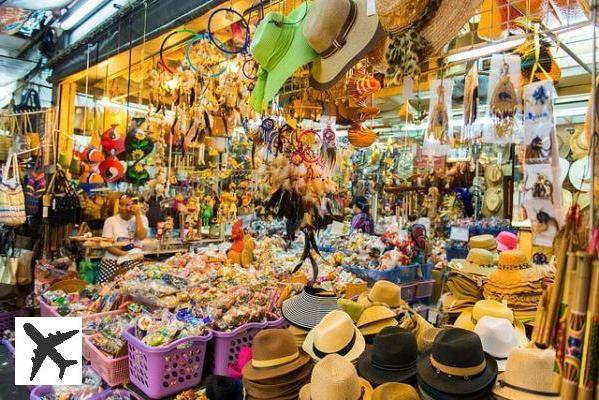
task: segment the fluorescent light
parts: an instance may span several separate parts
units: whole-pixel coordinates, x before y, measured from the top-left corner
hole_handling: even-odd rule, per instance
[[[64,21],[61,22],[60,27],[64,30],[69,30],[75,26],[86,17],[90,14],[105,1],[103,0],[84,0],[80,5],[76,6],[74,10],[70,11]]]
[[[119,11],[120,7],[127,5],[130,0],[112,0],[96,11],[72,31],[69,38],[70,44],[72,44],[85,37],[90,32],[103,22],[107,20]]]
[[[453,54],[447,55],[447,62],[451,63],[461,61],[478,58],[496,53],[500,53],[514,48],[524,43],[526,39],[524,36],[512,39],[495,43],[471,46],[471,47]]]

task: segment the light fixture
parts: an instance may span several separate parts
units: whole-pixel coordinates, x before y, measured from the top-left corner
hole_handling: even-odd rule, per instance
[[[74,10],[70,11],[60,25],[61,29],[65,30],[69,30],[75,26],[96,9],[104,3],[104,0],[83,0],[80,4],[74,7]]]
[[[522,36],[495,43],[489,44],[475,45],[465,49],[460,49],[460,51],[456,53],[448,55],[446,59],[448,63],[462,61],[479,58],[485,56],[510,50],[524,43],[527,37]]]

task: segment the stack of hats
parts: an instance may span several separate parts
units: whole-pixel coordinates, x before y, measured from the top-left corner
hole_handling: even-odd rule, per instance
[[[511,250],[500,253],[499,258],[499,264],[497,269],[494,273],[490,275],[484,286],[483,292],[485,299],[496,300],[500,302],[506,302],[509,308],[513,311],[516,318],[523,322],[533,321],[538,304],[543,292],[543,276],[536,267],[532,265],[522,251],[518,250]]]
[[[457,328],[452,328],[440,332],[434,340],[431,351],[422,355],[418,361],[417,374],[418,386],[423,398],[428,399],[487,399],[494,386],[498,371],[495,359],[484,352],[479,336],[473,332]]]
[[[319,361],[328,355],[335,354],[342,356],[351,362],[355,362],[365,349],[365,340],[360,330],[356,327],[348,314],[339,310],[334,310],[325,316],[307,335],[303,345],[304,351],[310,355],[314,361]]]
[[[395,382],[413,384],[415,381],[418,355],[416,337],[412,332],[396,327],[387,327],[380,332],[374,339],[374,345],[368,348],[361,356],[358,363],[358,368],[361,376],[369,381],[374,387],[389,382]]]
[[[468,245],[470,250],[476,248],[480,249],[484,249],[493,252],[497,250],[497,243],[493,235],[487,234],[472,236],[469,240]]]
[[[283,316],[290,325],[289,329],[295,338],[296,342],[301,346],[310,329],[314,328],[330,311],[338,309],[337,299],[336,294],[316,288],[305,286],[302,292],[283,302],[282,309]]]
[[[518,236],[510,231],[503,231],[498,234],[496,238],[497,246],[497,250],[500,252],[517,249],[518,245]]]
[[[397,326],[398,322],[395,318],[395,313],[385,305],[372,305],[372,306],[365,308],[356,324],[363,336],[370,336],[377,335],[383,328]]]
[[[298,349],[292,334],[288,331],[283,329],[270,329],[261,331],[255,336],[252,347],[253,359],[243,368],[243,382],[246,392],[246,399],[276,399],[280,400],[289,399],[297,399],[299,391],[308,380],[312,369],[312,363],[309,356]]]
[[[473,248],[469,251],[465,260],[461,259],[453,259],[450,263],[450,268],[455,271],[459,271],[463,274],[470,275],[475,275],[483,277],[487,277],[496,270],[496,255],[492,252],[486,249],[478,248]]]
[[[351,362],[345,358],[337,354],[329,354],[316,364],[312,372],[310,383],[304,386],[299,393],[299,400],[347,400],[351,399],[360,400],[372,400],[373,387],[364,379],[359,377],[355,368]]]

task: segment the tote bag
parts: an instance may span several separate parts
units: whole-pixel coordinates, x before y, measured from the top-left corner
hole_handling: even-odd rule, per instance
[[[9,226],[18,226],[24,224],[26,220],[25,201],[23,189],[21,185],[18,169],[18,163],[16,155],[12,154],[8,159],[3,172],[2,181],[0,184],[0,223]],[[9,176],[12,169],[12,178]]]

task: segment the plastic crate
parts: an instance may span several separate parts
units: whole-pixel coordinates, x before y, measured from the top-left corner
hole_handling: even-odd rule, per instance
[[[466,259],[468,252],[468,248],[446,246],[445,248],[446,252],[446,259],[447,261],[451,261],[453,259]]]
[[[84,354],[84,358],[90,361],[91,366],[102,378],[109,386],[116,386],[125,383],[129,381],[128,355],[116,358],[112,358],[107,356],[92,343],[89,337],[84,337],[83,342]]]
[[[426,280],[428,281],[424,281],[418,282],[418,283],[415,296],[417,298],[424,298],[431,297],[432,295],[435,280]]]
[[[153,347],[146,345],[134,336],[134,328],[130,327],[123,334],[128,343],[129,380],[149,397],[155,399],[159,399],[196,386],[200,383],[208,342],[212,339],[213,333],[209,332],[203,336],[192,336],[179,339],[165,346]]]
[[[344,269],[354,274],[359,278],[371,283],[381,280],[386,280],[398,284],[404,284],[413,282],[417,279],[419,264],[412,264],[405,266],[398,266],[394,268],[385,270],[380,270],[363,268],[347,266],[343,266]]]
[[[53,395],[53,387],[48,385],[40,385],[42,386],[37,386],[32,389],[30,393],[30,400],[41,400],[44,396]],[[88,400],[93,400],[106,399],[107,397],[105,393],[107,391],[102,391],[88,398]]]
[[[432,279],[432,271],[434,267],[435,266],[431,263],[425,263],[420,265],[421,272],[423,281],[424,280],[428,280]]]
[[[19,310],[4,312],[0,313],[0,333],[5,330],[9,330],[14,331],[15,327],[15,317],[20,317],[29,316],[31,312],[31,308],[24,308]]]
[[[38,296],[38,300],[40,307],[40,317],[61,317],[56,308],[47,303],[41,296]],[[98,313],[93,313],[81,316],[84,325],[89,319],[99,318],[104,317],[110,315],[116,315],[121,314],[127,312],[124,308],[110,311]]]
[[[286,321],[284,317],[280,317],[279,319],[272,321],[268,321],[267,324],[267,328],[272,329],[285,329],[289,327],[289,323]]]
[[[275,328],[266,322],[253,322],[247,323],[237,328],[230,332],[222,332],[214,331],[213,334],[214,337],[211,346],[211,355],[209,368],[212,374],[217,375],[228,375],[228,368],[230,364],[236,364],[241,347],[251,347],[254,338],[259,331],[270,328]]]
[[[412,284],[401,285],[401,298],[405,301],[409,303],[413,301],[415,298],[418,285],[418,283],[410,283]]]

